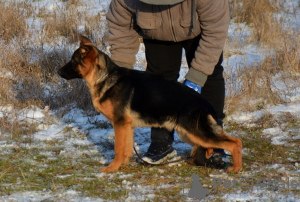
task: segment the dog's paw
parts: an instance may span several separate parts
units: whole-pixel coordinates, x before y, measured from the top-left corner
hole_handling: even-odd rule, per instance
[[[239,167],[231,167],[227,168],[226,172],[228,173],[233,172],[237,173],[242,169]]]
[[[112,166],[108,166],[106,167],[102,167],[104,168],[100,169],[100,172],[107,172],[105,173],[111,172],[115,172],[119,169],[118,168],[110,167]]]

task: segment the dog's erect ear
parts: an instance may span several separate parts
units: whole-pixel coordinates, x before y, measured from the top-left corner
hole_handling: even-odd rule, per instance
[[[107,61],[107,57],[104,53],[96,51],[95,44],[92,43],[88,38],[81,35],[80,36],[80,51],[82,59],[85,58],[89,58],[89,61],[93,62],[97,62],[100,68],[105,69],[107,64],[106,59]]]
[[[89,54],[90,52],[91,51],[92,51],[95,45],[91,42],[91,40],[86,37],[82,36],[81,34],[80,36],[80,49],[81,57],[83,58]]]
[[[94,46],[94,45],[91,41],[91,40],[84,36],[80,35],[80,46]]]

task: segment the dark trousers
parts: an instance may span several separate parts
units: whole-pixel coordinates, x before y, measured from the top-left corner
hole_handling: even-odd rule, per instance
[[[180,42],[170,42],[144,39],[145,51],[147,66],[146,71],[162,75],[166,78],[172,80],[177,81],[181,65],[182,55],[182,49],[185,49],[186,58],[189,68],[191,62],[195,56],[195,52],[199,44],[200,35],[193,39]],[[223,54],[221,54],[218,64],[216,64],[213,74],[208,76],[208,78],[205,84],[202,88],[201,94],[211,103],[215,110],[219,120],[223,119],[225,116],[223,112],[225,96],[225,84],[223,74],[223,67],[221,64],[223,60]],[[152,143],[172,144],[174,137],[174,131],[169,131],[163,128],[151,128],[151,139]]]

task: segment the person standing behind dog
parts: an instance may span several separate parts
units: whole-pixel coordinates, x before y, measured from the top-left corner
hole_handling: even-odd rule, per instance
[[[168,79],[176,81],[178,80],[182,56],[182,51],[184,48],[189,70],[185,77],[184,84],[202,94],[213,106],[217,114],[219,123],[222,124],[222,120],[225,116],[223,112],[225,96],[225,86],[222,63],[223,59],[223,49],[227,35],[230,18],[228,0],[112,0],[106,17],[108,24],[110,50],[112,60],[119,66],[129,68],[133,68],[135,61],[135,56],[139,50],[140,38],[142,38],[145,46],[145,55],[147,63],[146,71],[161,75]],[[174,131],[169,131],[164,128],[151,128],[151,143],[146,154],[143,155],[143,160],[153,164],[157,164],[177,154],[172,145],[174,138]],[[205,162],[205,166],[219,167],[224,164],[222,159],[225,155],[223,150],[216,149],[213,156]]]

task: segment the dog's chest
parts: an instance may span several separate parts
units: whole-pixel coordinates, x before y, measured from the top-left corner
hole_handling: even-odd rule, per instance
[[[101,113],[108,119],[111,121],[114,120],[114,108],[112,103],[109,99],[105,101],[100,103],[100,102],[99,98],[95,98],[94,100],[93,98],[93,104],[96,110]]]

